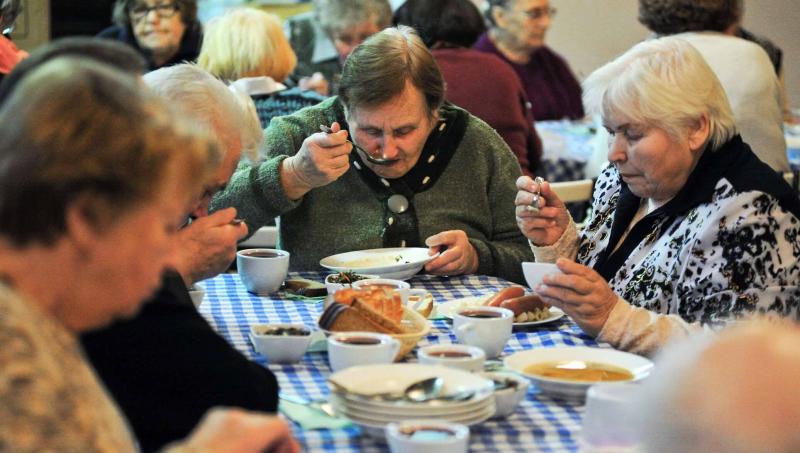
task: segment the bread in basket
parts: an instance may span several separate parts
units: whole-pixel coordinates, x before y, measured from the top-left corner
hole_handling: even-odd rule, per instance
[[[387,333],[402,343],[395,360],[399,360],[411,351],[422,337],[428,334],[430,330],[430,323],[416,311],[402,306],[399,294],[395,291],[380,289],[350,289],[346,288],[337,292],[335,296],[335,302],[324,311],[319,320],[319,326],[324,332],[363,331]]]

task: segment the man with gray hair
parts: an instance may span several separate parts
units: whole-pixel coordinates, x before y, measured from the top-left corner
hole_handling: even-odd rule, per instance
[[[209,215],[208,206],[213,195],[226,187],[244,152],[250,160],[256,160],[263,139],[260,124],[252,101],[246,94],[230,89],[205,71],[192,64],[182,64],[146,73],[144,83],[152,90],[161,95],[214,133],[222,149],[223,159],[212,180],[206,184],[201,198],[191,211],[192,222],[180,231],[174,266],[183,277],[187,286],[225,271],[235,257],[238,240],[247,235],[247,226],[235,221],[236,209],[224,209]]]
[[[165,275],[162,287],[134,319],[122,321],[82,337],[83,345],[92,364],[126,415],[144,451],[156,450],[173,441],[185,437],[208,408],[221,405],[268,412],[276,412],[278,386],[275,377],[270,371],[247,359],[216,333],[194,307],[186,289],[187,285],[225,270],[235,255],[237,241],[248,232],[244,223],[235,222],[236,209],[223,209],[208,216],[208,203],[214,193],[224,188],[238,163],[243,150],[254,160],[262,140],[260,124],[251,99],[246,95],[231,91],[221,82],[195,65],[181,64],[157,70],[144,76],[145,84],[215,136],[223,154],[221,162],[212,178],[206,181],[203,194],[191,208],[192,221],[177,233],[172,264],[178,272]]]
[[[646,381],[632,410],[638,425],[643,451],[655,453],[679,452],[694,453],[707,452],[750,453],[755,452],[788,453],[800,451],[800,394],[797,390],[800,374],[800,329],[796,323],[757,320],[744,322],[715,336],[698,336],[672,346],[657,358],[655,371]]]

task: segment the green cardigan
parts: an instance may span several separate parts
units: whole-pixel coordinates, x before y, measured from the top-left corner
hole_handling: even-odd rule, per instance
[[[319,260],[330,255],[351,251],[385,247],[382,236],[389,215],[385,203],[378,199],[353,166],[340,178],[327,186],[314,189],[297,201],[289,200],[281,188],[279,168],[283,159],[296,153],[307,136],[319,131],[319,124],[344,123],[344,114],[340,102],[334,97],[315,106],[306,108],[292,115],[273,119],[265,134],[267,159],[258,166],[241,168],[234,174],[226,190],[215,198],[212,209],[234,206],[252,231],[280,215],[278,247],[291,253],[290,266],[291,270],[320,270]],[[431,188],[413,195],[421,244],[430,236],[446,230],[464,230],[479,255],[478,274],[492,275],[522,283],[524,279],[520,263],[533,260],[532,251],[517,226],[514,212],[515,180],[521,173],[518,161],[500,136],[479,119],[469,114],[463,138],[442,174]],[[448,106],[443,108],[461,110],[456,107]]]

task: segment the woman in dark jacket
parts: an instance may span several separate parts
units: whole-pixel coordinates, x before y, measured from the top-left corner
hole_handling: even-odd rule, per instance
[[[202,26],[197,17],[197,0],[175,0],[168,2],[149,0],[115,0],[112,18],[115,24],[99,33],[99,37],[118,40],[129,44],[144,56],[148,62],[149,69],[152,70],[186,61],[193,62],[197,59],[202,41]]]

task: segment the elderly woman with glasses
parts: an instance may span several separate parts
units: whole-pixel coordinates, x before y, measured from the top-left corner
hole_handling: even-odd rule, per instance
[[[197,0],[116,0],[113,11],[113,20],[115,24],[99,33],[99,37],[118,40],[129,44],[144,56],[148,62],[149,69],[152,70],[186,61],[191,62],[197,60],[202,40],[202,26],[197,18]]]
[[[490,24],[490,29],[480,37],[473,47],[477,50],[495,54],[511,65],[519,77],[532,105],[534,119],[539,120],[578,119],[584,116],[580,86],[565,60],[545,45],[545,35],[556,12],[555,8],[551,7],[548,0],[489,0],[486,14]]]
[[[593,201],[593,215],[579,233],[563,204],[547,183],[538,184],[527,177],[517,179],[516,215],[519,227],[531,242],[537,262],[555,262],[560,272],[544,276],[544,284],[534,289],[547,302],[566,311],[585,332],[620,349],[650,354],[669,340],[702,327],[714,327],[756,312],[798,319],[800,305],[800,200],[784,180],[766,164],[760,161],[738,133],[731,110],[721,84],[700,53],[686,41],[674,36],[642,42],[615,60],[594,72],[584,83],[586,106],[600,114],[610,136],[608,158],[611,164],[598,178]]]

